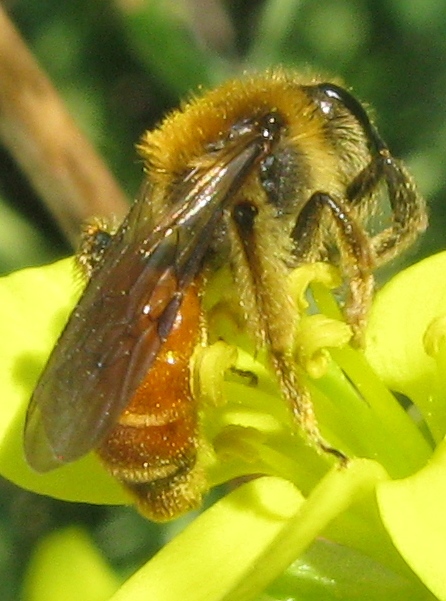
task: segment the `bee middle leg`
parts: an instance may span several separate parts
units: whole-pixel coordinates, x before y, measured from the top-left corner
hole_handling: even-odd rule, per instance
[[[268,238],[271,223],[262,220],[262,213],[249,202],[240,202],[232,211],[229,229],[234,254],[237,258],[233,266],[235,281],[240,282],[239,288],[242,292],[242,306],[250,308],[245,317],[254,337],[253,327],[260,329],[259,344],[266,347],[284,399],[288,403],[296,423],[316,448],[334,456],[345,464],[346,456],[327,442],[320,432],[310,393],[305,383],[303,371],[297,363],[293,348],[295,333],[299,318],[296,314],[296,307],[289,294],[286,285],[288,269],[282,259],[276,255],[276,250],[279,245],[279,240],[269,240],[267,252],[264,245]]]
[[[279,380],[282,392],[284,396],[289,403],[292,410],[295,421],[305,433],[313,445],[318,449],[333,456],[343,464],[347,464],[348,458],[342,451],[330,445],[323,437],[320,431],[313,404],[310,393],[307,387],[303,384],[301,375],[296,368],[295,359],[292,355],[285,352],[281,352],[276,349],[272,349],[271,354],[272,362]]]

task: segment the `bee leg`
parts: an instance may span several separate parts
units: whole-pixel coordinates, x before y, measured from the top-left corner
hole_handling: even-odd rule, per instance
[[[395,159],[382,141],[378,140],[379,147],[370,164],[359,173],[347,188],[347,197],[350,203],[357,206],[368,199],[381,181],[385,183],[392,212],[392,224],[372,238],[371,244],[377,265],[381,265],[390,260],[413,243],[420,233],[426,229],[428,221],[425,201],[418,193],[411,177],[405,169],[401,162]]]
[[[297,325],[296,308],[287,291],[286,282],[287,269],[281,258],[274,259],[274,253],[265,253],[263,245],[268,238],[270,222],[262,222],[262,215],[250,201],[238,203],[233,209],[229,226],[233,251],[239,259],[233,265],[235,281],[245,283],[240,289],[245,291],[242,305],[249,308],[246,317],[250,328],[254,327],[262,332],[258,340],[267,347],[271,363],[277,378],[284,400],[288,403],[296,423],[316,449],[331,454],[345,463],[347,459],[344,454],[327,443],[321,435],[313,407],[311,396],[303,381],[303,374],[296,363],[296,358],[293,350],[295,326]],[[277,240],[270,242],[277,251]],[[257,333],[251,330],[254,338]]]
[[[364,108],[350,93],[334,84],[319,84],[319,89],[324,91],[330,99],[336,99],[344,105],[356,119],[361,127],[367,140],[371,157],[371,161],[353,180],[347,188],[346,199],[357,208],[369,202],[379,183],[384,182],[387,187],[389,201],[392,211],[392,224],[372,238],[371,245],[377,265],[381,265],[390,260],[413,243],[420,233],[427,228],[427,214],[425,202],[418,193],[411,177],[407,172],[401,162],[394,158],[377,130],[371,122]]]
[[[278,378],[283,395],[289,404],[296,422],[312,443],[316,448],[337,458],[344,466],[348,461],[348,457],[341,451],[331,446],[322,436],[319,428],[317,419],[314,412],[314,408],[310,393],[306,386],[302,382],[302,378],[297,369],[295,357],[291,353],[281,352],[273,348],[271,351],[272,362]]]
[[[92,219],[84,224],[82,228],[79,246],[76,258],[76,264],[83,276],[88,280],[91,276],[93,271],[101,262],[105,251],[112,239],[116,229],[115,225],[111,225],[103,219]]]
[[[373,254],[367,234],[353,217],[346,202],[322,192],[316,192],[309,199],[300,213],[292,234],[295,244],[295,252],[298,260],[309,260],[315,244],[319,247],[318,239],[321,235],[321,221],[325,220],[325,212],[328,211],[336,227],[336,240],[340,253],[340,261],[341,267],[349,282],[349,295],[346,306],[346,317],[354,332],[354,340],[357,344],[361,343],[362,336],[373,294],[374,284],[373,272],[374,264]]]

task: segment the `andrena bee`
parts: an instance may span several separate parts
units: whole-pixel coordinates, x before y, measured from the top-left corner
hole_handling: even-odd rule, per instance
[[[228,263],[247,328],[257,348],[266,348],[284,397],[302,430],[315,446],[343,457],[321,438],[308,393],[301,383],[291,350],[298,313],[285,284],[289,271],[304,262],[329,261],[338,265],[348,288],[345,314],[359,341],[373,293],[373,270],[408,247],[427,226],[425,205],[403,165],[393,157],[360,103],[347,91],[334,83],[303,78],[279,69],[229,82],[199,98],[195,98],[170,115],[153,131],[145,133],[138,148],[147,172],[144,191],[114,235],[94,236],[94,252],[88,266],[91,276],[37,384],[28,410],[25,432],[25,453],[30,466],[43,472],[75,460],[95,448],[107,467],[134,494],[141,511],[156,521],[170,519],[197,506],[206,487],[205,477],[196,460],[200,439],[197,401],[190,390],[189,361],[204,332],[200,293],[210,273]],[[390,208],[390,222],[377,231],[370,218],[379,213],[385,194]]]

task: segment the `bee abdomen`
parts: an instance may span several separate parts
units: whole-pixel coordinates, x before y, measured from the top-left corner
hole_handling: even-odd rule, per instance
[[[116,424],[100,447],[98,453],[108,469],[134,496],[141,512],[156,521],[163,521],[190,510],[200,504],[205,485],[204,476],[197,465],[197,450],[199,438],[196,401],[193,396],[190,382],[189,363],[198,340],[200,313],[200,305],[196,288],[193,284],[186,292],[181,306],[171,331],[155,361]]]

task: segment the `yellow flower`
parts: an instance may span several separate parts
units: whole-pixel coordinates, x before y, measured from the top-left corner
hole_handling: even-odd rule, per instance
[[[230,312],[217,318],[217,341],[195,358],[195,372],[203,403],[203,427],[207,442],[203,460],[212,486],[240,476],[266,474],[239,486],[202,514],[111,597],[114,601],[159,600],[235,600],[284,598],[353,599],[446,599],[443,558],[446,554],[446,446],[443,441],[446,425],[445,372],[446,252],[419,263],[398,275],[377,295],[366,336],[365,353],[349,346],[349,329],[342,321],[330,291],[337,280],[316,266],[311,273],[297,272],[291,277],[290,289],[306,311],[304,291],[311,282],[313,297],[320,312],[306,313],[299,322],[295,348],[296,360],[306,369],[305,382],[310,389],[324,437],[353,458],[346,466],[337,465],[307,445],[297,432],[262,353],[252,356],[248,343],[231,321]],[[92,456],[50,474],[36,475],[25,464],[22,448],[22,428],[27,402],[38,373],[75,298],[70,260],[42,268],[26,270],[1,279],[0,300],[4,317],[1,327],[2,402],[0,408],[0,472],[24,488],[64,499],[95,503],[127,502],[125,496]]]

